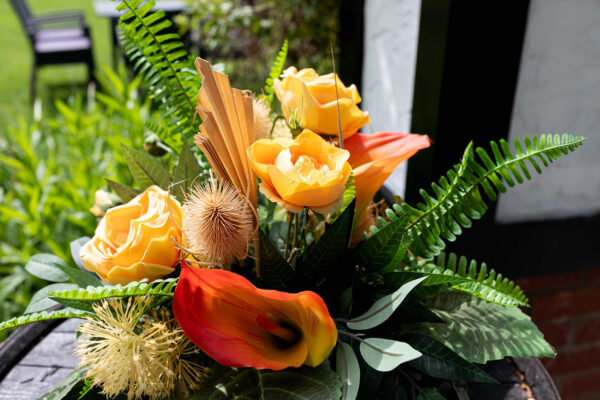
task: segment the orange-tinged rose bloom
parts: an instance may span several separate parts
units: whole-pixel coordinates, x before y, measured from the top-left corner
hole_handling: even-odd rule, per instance
[[[400,163],[408,159],[420,150],[429,147],[430,141],[426,135],[411,134],[396,132],[380,132],[371,134],[365,134],[357,133],[344,142],[344,146],[350,153],[349,161],[352,166],[356,190],[356,211],[355,218],[358,222],[376,193],[381,187],[385,181]]]
[[[316,293],[309,291],[294,294],[271,290],[258,289],[242,276],[225,270],[192,267],[184,263],[173,299],[173,311],[178,323],[188,338],[208,355],[222,365],[234,367],[247,367],[276,370],[304,365],[317,366],[327,358],[337,342],[337,330],[324,302]]]
[[[277,203],[292,212],[300,212],[306,206],[314,211],[323,214],[334,212],[343,205],[343,195],[345,188],[345,184],[351,174],[351,165],[347,162],[349,155],[348,151],[335,147],[318,135],[308,130],[305,130],[294,140],[288,138],[262,139],[255,142],[247,149],[248,156],[256,173],[264,181],[260,185],[261,192],[270,200]]]
[[[168,193],[156,186],[152,186],[126,204],[109,209],[95,231],[95,236],[81,248],[80,255],[85,268],[98,274],[101,279],[112,284],[125,284],[146,278],[151,281],[162,277],[172,272],[179,261],[179,250],[174,246],[171,237],[175,238],[178,242],[182,243],[182,234],[178,227],[182,225],[182,213],[180,204],[175,199],[171,199],[170,211]]]
[[[338,136],[338,110],[336,102],[336,90],[335,85],[336,77],[333,73],[320,76],[311,67],[299,71],[293,66],[283,72],[283,80],[275,79],[274,84],[275,92],[282,105],[282,110],[286,119],[289,120],[290,112],[296,112],[301,126],[319,134],[332,135]],[[344,139],[354,134],[363,126],[370,122],[368,112],[362,112],[357,105],[362,100],[354,84],[347,88],[337,77],[337,87],[342,135]]]

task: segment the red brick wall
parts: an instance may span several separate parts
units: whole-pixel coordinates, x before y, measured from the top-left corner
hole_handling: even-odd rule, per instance
[[[549,343],[555,347],[558,354],[555,359],[542,359],[543,363],[551,374],[564,400],[600,400],[600,269],[583,271],[577,271],[554,275],[520,279],[516,281],[529,297],[532,303],[532,308],[525,311],[531,314],[533,320],[544,334]]]

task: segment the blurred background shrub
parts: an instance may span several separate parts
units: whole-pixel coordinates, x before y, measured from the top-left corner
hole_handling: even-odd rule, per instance
[[[284,1],[272,0],[188,0],[189,11],[175,18],[181,34],[188,34],[192,53],[206,57],[214,63],[223,62],[234,86],[258,92],[263,86],[271,65],[283,41],[287,39],[289,43],[289,50],[286,65],[294,65],[300,68],[311,67],[322,74],[332,71],[330,43],[337,52],[338,42],[340,0],[288,0]]]

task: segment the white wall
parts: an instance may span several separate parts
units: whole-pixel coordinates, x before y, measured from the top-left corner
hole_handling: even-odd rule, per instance
[[[593,214],[600,212],[600,0],[531,0],[529,14],[510,131],[510,138],[536,135],[542,133],[560,133],[565,132],[588,137],[588,141],[574,153],[557,161],[539,176],[532,170],[535,175],[533,181],[512,189],[500,196],[496,219],[501,222],[554,219]]]
[[[362,110],[368,110],[371,118],[371,125],[363,128],[363,132],[392,131],[408,132],[410,130],[419,24],[421,0],[365,0],[365,42],[362,87]],[[396,194],[404,196],[406,176],[406,163],[404,163],[388,178],[386,185]]]

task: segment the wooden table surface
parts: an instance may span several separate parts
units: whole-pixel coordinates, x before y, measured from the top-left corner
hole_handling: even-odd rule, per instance
[[[33,347],[31,351],[20,360],[17,365],[12,368],[0,383],[0,400],[30,400],[37,399],[51,390],[61,381],[69,375],[77,365],[77,360],[72,354],[75,343],[75,332],[81,320],[73,319],[62,323]]]
[[[63,322],[52,330],[37,343],[8,372],[0,382],[0,400],[35,400],[52,390],[56,385],[70,374],[77,365],[77,360],[72,354],[75,344],[75,332],[81,320],[74,319]],[[499,381],[499,385],[481,384],[470,384],[469,389],[469,394],[472,400],[529,400],[527,392],[522,385],[521,379],[515,374],[514,369],[519,370],[531,389],[535,397],[539,400],[560,399],[552,380],[537,358],[513,358],[512,366],[505,360],[501,360],[490,362],[482,368]]]

